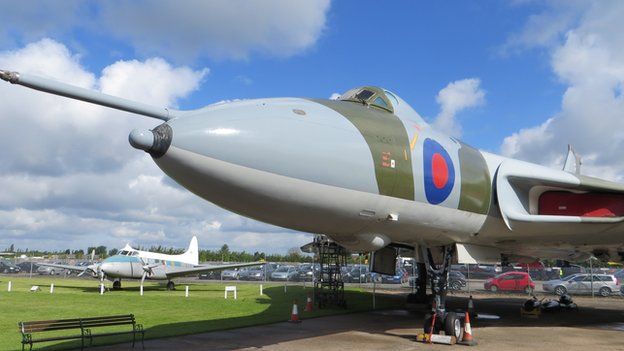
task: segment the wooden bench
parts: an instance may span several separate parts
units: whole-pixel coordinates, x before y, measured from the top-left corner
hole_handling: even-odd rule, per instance
[[[81,350],[83,350],[85,345],[85,341],[89,339],[89,345],[92,344],[93,338],[117,335],[129,334],[133,334],[132,345],[134,348],[137,334],[141,334],[141,340],[143,347],[144,335],[144,330],[142,324],[137,324],[133,314],[128,315],[121,315],[98,317],[66,319],[39,321],[20,322],[18,323],[22,336],[22,351],[24,351],[25,345],[30,345],[30,351],[35,343],[55,341],[81,339]],[[38,333],[58,331],[64,331],[66,330],[79,330],[80,334],[76,333],[68,335],[61,335],[37,338],[33,338],[33,334]],[[132,325],[132,330],[128,331],[114,331],[98,333],[94,332],[95,328],[114,326],[119,326],[121,325]]]

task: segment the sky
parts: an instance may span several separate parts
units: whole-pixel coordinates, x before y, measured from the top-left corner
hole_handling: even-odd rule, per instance
[[[224,100],[287,96],[327,98],[361,85],[379,85],[400,95],[432,125],[472,145],[488,151],[561,169],[568,143],[583,157],[583,174],[624,182],[624,158],[620,154],[624,140],[624,1],[396,1],[388,2],[307,0],[123,1],[17,1],[0,0],[0,68],[31,73],[159,106],[193,109]],[[99,245],[121,247],[125,244],[185,247],[193,234],[198,236],[201,248],[217,249],[226,242],[231,249],[282,253],[311,241],[310,235],[268,225],[227,212],[187,192],[160,171],[147,154],[130,148],[126,136],[134,128],[152,128],[158,124],[155,120],[0,83],[0,251],[12,244],[23,249],[76,249]]]

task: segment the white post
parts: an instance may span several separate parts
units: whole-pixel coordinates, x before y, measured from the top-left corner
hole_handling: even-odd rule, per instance
[[[100,295],[103,295],[104,293],[104,284],[102,283],[100,283]]]
[[[12,283],[10,280],[8,283],[8,292],[11,292],[12,287]]]
[[[234,298],[236,301],[237,297],[237,289],[235,286],[234,293]]]
[[[187,297],[188,299],[189,295],[189,286],[187,286],[189,285],[185,286],[185,297]]]
[[[142,284],[140,286],[140,296],[143,296],[144,294],[144,288]]]
[[[264,285],[260,284],[260,295],[263,295],[263,286]]]
[[[55,284],[51,283],[50,288],[50,293],[52,294],[54,291],[54,285]]]

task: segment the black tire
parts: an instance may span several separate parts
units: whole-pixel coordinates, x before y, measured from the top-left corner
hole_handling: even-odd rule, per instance
[[[455,312],[448,312],[445,319],[444,324],[444,330],[446,335],[455,336],[457,340],[461,340],[463,332],[461,320]]]
[[[171,281],[170,280],[167,284],[167,290],[171,291],[175,290],[175,283]]]
[[[498,287],[496,285],[493,285],[490,287],[490,291],[494,293],[498,292]]]
[[[567,293],[567,289],[563,286],[556,286],[554,290],[554,294],[558,296],[561,296]]]
[[[55,271],[53,269],[50,271],[50,275],[55,275]]]
[[[603,287],[599,289],[599,295],[603,297],[607,297],[611,295],[611,289],[607,287]]]
[[[117,280],[113,281],[113,290],[121,290],[121,281]]]
[[[528,287],[525,287],[524,292],[528,294],[530,294],[534,291],[533,290],[530,286],[526,286]]]
[[[458,291],[460,291],[462,289],[462,285],[461,282],[457,281],[452,281],[450,285],[451,290]]]
[[[425,334],[429,334],[431,333],[432,319],[432,314],[429,313],[425,315],[423,329]]]

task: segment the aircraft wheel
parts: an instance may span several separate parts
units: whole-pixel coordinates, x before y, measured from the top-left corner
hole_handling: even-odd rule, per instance
[[[121,281],[117,280],[116,280],[114,281],[113,282],[113,290],[120,290],[121,288]]]
[[[169,291],[175,290],[175,283],[173,281],[169,281],[167,284],[167,290],[171,290]]]
[[[561,296],[567,293],[567,289],[565,287],[561,286],[557,286],[554,290],[555,295]]]
[[[603,297],[607,297],[611,295],[611,290],[607,287],[602,287],[601,289],[600,287],[599,294]]]
[[[455,312],[448,312],[444,323],[445,329],[445,334],[448,335],[455,336],[457,340],[461,340],[462,334],[462,329],[461,320]]]

